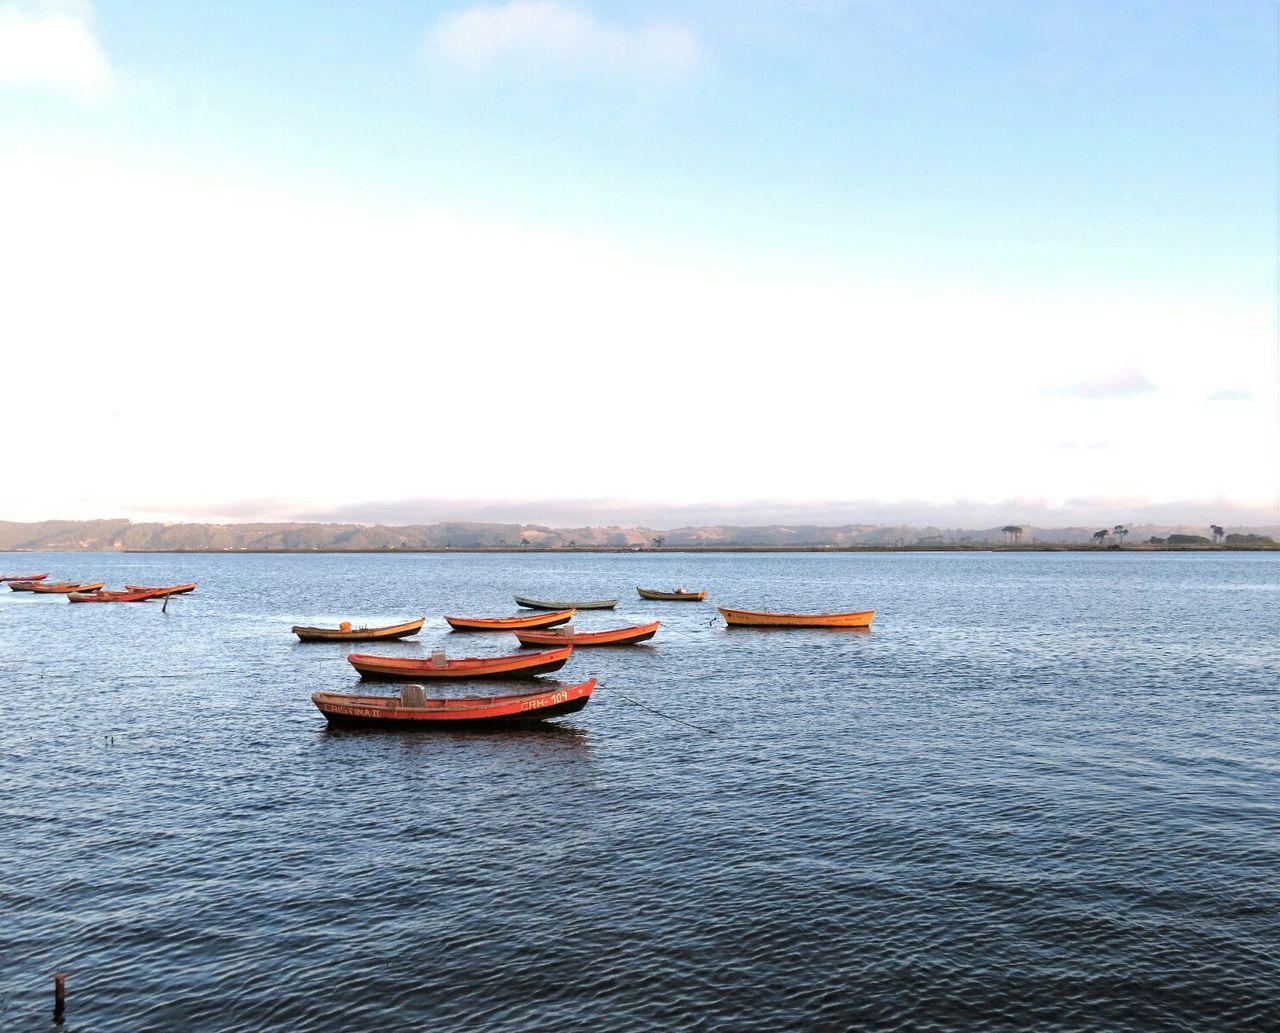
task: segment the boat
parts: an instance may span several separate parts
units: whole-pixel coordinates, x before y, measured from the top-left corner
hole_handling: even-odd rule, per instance
[[[653,638],[660,625],[660,621],[644,625],[618,628],[594,632],[573,631],[572,624],[548,631],[516,631],[516,636],[523,646],[537,645],[542,646],[569,643],[575,646],[613,646],[628,645],[646,641]]]
[[[169,596],[191,592],[196,588],[196,582],[164,587],[125,585],[126,591],[151,591],[158,597]]]
[[[303,642],[340,641],[382,641],[398,639],[414,635],[422,628],[426,618],[395,625],[377,628],[362,627],[354,629],[348,621],[336,629],[300,626],[293,626],[292,631]]]
[[[404,729],[450,729],[531,724],[577,712],[586,706],[597,683],[594,677],[580,685],[500,696],[476,696],[457,698],[426,698],[420,685],[407,685],[399,697],[365,696],[318,692],[312,695],[311,700],[331,725],[392,727]]]
[[[34,590],[35,585],[40,582],[34,581],[11,581],[7,584],[11,591],[18,592],[26,591],[29,592]]]
[[[615,598],[589,601],[549,601],[537,600],[525,597],[515,596],[515,600],[518,605],[524,608],[543,610],[559,610],[574,609],[578,610],[611,609],[617,606],[619,600]]]
[[[68,601],[72,603],[111,602],[125,603],[145,601],[156,597],[151,591],[126,591],[122,592],[108,591],[98,591],[89,593],[75,592],[68,593]]]
[[[538,629],[547,628],[566,623],[572,619],[575,611],[572,607],[544,614],[496,618],[473,618],[445,616],[445,619],[455,631],[513,631],[523,629]]]
[[[0,582],[36,582],[44,580],[48,577],[48,573],[42,573],[38,574],[20,576],[14,575],[4,576],[0,576]]]
[[[96,592],[104,588],[105,583],[89,583],[64,582],[60,583],[50,584],[33,583],[29,590],[37,593],[52,594],[85,593],[91,593]]]
[[[351,654],[346,658],[360,673],[363,678],[400,678],[414,680],[430,678],[476,678],[523,677],[553,672],[563,666],[573,651],[573,645],[566,645],[561,648],[530,654],[519,653],[498,657],[447,659],[442,651],[436,651],[430,658],[398,658],[364,654]]]
[[[662,601],[701,601],[705,599],[707,592],[689,592],[682,588],[666,591],[661,591],[642,588],[637,585],[637,591],[640,597],[644,599]]]
[[[778,627],[868,628],[877,611],[818,614],[795,614],[752,611],[719,607],[719,611],[729,626]]]

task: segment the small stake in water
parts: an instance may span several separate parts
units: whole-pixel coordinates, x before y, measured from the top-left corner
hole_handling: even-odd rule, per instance
[[[53,1019],[55,1023],[62,1024],[64,1020],[65,1006],[65,973],[56,973],[54,978],[55,982],[55,999]]]

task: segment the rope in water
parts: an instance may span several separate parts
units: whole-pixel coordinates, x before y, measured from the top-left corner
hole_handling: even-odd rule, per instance
[[[608,688],[609,693],[629,703],[669,720],[711,735],[719,735],[717,731],[685,721],[649,706],[631,698],[613,688]]]

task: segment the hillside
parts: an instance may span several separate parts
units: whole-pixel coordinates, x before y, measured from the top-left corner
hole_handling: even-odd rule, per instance
[[[966,529],[856,524],[837,526],[706,526],[656,530],[648,528],[600,527],[554,528],[533,524],[453,522],[395,527],[349,523],[256,523],[234,524],[180,523],[134,523],[123,518],[85,521],[0,522],[0,551],[400,551],[491,548],[551,549],[574,548],[645,548],[840,547],[977,546],[1002,544],[1005,538],[1000,528]],[[1089,545],[1095,527],[1044,528],[1022,527],[1021,545]],[[1208,534],[1205,527],[1149,524],[1131,526],[1126,545],[1135,546],[1154,536],[1163,538],[1171,534]],[[1280,537],[1280,527],[1227,527],[1228,534]]]

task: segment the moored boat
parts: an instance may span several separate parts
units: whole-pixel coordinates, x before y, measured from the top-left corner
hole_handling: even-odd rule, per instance
[[[363,627],[353,628],[348,622],[336,629],[300,626],[293,626],[292,631],[303,642],[340,641],[381,641],[394,640],[414,635],[422,628],[426,618],[421,618],[416,620],[396,625],[376,628]]]
[[[36,582],[44,580],[49,576],[46,572],[32,575],[14,575],[0,576],[0,582]]]
[[[577,610],[610,609],[616,607],[619,601],[617,598],[585,601],[550,601],[538,600],[526,597],[514,596],[516,604],[524,608],[543,610]]]
[[[33,591],[36,585],[41,582],[36,581],[12,581],[7,584],[10,590],[16,592],[29,592]]]
[[[475,618],[444,616],[454,631],[512,631],[522,629],[535,629],[548,628],[568,622],[574,617],[574,608],[566,608],[561,610],[542,614],[496,618]]]
[[[98,603],[115,602],[119,603],[140,602],[155,598],[154,593],[147,591],[131,591],[120,592],[99,590],[95,592],[86,593],[72,592],[68,594],[68,602],[73,603]]]
[[[197,587],[196,582],[161,587],[130,585],[125,585],[126,591],[151,591],[158,597],[189,593]]]
[[[660,621],[644,625],[618,628],[594,632],[574,631],[571,625],[548,631],[516,631],[516,636],[523,646],[542,646],[569,643],[575,646],[618,646],[639,643],[653,638],[660,626]]]
[[[419,685],[407,685],[399,697],[364,696],[319,692],[312,695],[312,702],[332,725],[378,726],[411,729],[485,727],[530,724],[580,711],[586,706],[596,686],[596,679],[592,678],[578,685],[500,696],[477,696],[458,698],[427,698]]]
[[[779,627],[868,628],[877,611],[816,614],[801,614],[762,612],[718,607],[719,611],[729,626]]]
[[[691,592],[681,588],[665,591],[647,589],[637,586],[637,591],[640,597],[647,600],[666,601],[701,601],[705,599],[707,592]]]
[[[364,654],[351,654],[346,658],[364,678],[411,679],[524,677],[553,672],[562,667],[572,654],[573,645],[566,645],[561,648],[530,654],[519,653],[498,657],[447,659],[441,650],[428,658],[398,658]]]
[[[101,582],[97,583],[63,582],[52,584],[33,583],[29,590],[37,593],[52,594],[84,593],[91,593],[96,592],[104,588],[105,583]]]

